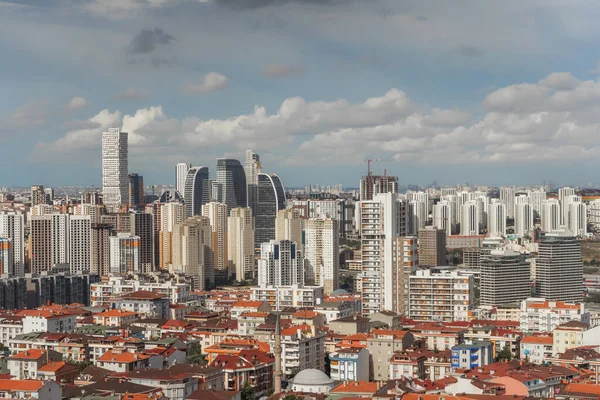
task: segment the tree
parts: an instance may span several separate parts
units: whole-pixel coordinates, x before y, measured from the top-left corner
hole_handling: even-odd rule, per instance
[[[255,398],[255,388],[248,382],[250,381],[246,381],[243,386],[241,393],[241,399],[244,400],[254,400]]]
[[[512,360],[513,356],[512,351],[509,345],[507,343],[502,350],[502,351],[498,353],[496,357],[496,361],[508,361]]]
[[[197,341],[188,345],[186,361],[191,364],[199,364],[203,365],[207,363],[202,352],[201,346]]]
[[[284,396],[282,400],[303,400],[303,397],[298,395],[293,394],[289,394],[289,395]]]

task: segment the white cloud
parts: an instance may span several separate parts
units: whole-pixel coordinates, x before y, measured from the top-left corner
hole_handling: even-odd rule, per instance
[[[228,78],[220,73],[214,72],[210,72],[204,76],[203,82],[199,84],[190,83],[186,84],[182,87],[182,91],[187,94],[202,94],[224,89],[228,86]]]
[[[67,110],[72,112],[80,110],[88,106],[88,103],[86,99],[82,97],[73,97],[68,103],[66,106]]]

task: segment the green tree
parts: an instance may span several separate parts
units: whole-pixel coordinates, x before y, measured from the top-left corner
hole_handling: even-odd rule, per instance
[[[255,398],[255,388],[247,381],[246,381],[243,386],[241,393],[241,400],[254,400]]]
[[[289,395],[284,396],[282,400],[303,400],[303,397],[298,395],[293,394],[289,394]]]
[[[507,343],[502,350],[498,353],[496,357],[496,361],[508,361],[512,360],[513,356],[510,346]]]
[[[187,363],[204,365],[206,362],[204,355],[203,356],[201,346],[197,341],[188,345],[187,352],[187,357],[186,359]]]

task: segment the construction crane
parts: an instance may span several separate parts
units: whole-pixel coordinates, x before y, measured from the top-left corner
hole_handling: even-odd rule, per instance
[[[366,159],[361,162],[366,162],[368,165],[368,175],[370,178],[371,174],[371,163],[374,162],[382,162],[391,161],[391,159]]]

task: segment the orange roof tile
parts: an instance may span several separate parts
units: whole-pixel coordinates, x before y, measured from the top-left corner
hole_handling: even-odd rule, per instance
[[[118,353],[114,353],[111,349],[102,355],[98,360],[104,362],[129,363],[150,358],[150,356],[145,354],[137,353],[124,352]]]
[[[46,355],[46,351],[45,350],[33,349],[28,349],[30,350],[23,351],[14,355],[9,357],[11,359],[23,359],[36,360]]]
[[[33,391],[37,392],[44,386],[44,382],[36,380],[0,380],[0,391],[10,392],[25,391]]]
[[[134,312],[132,312],[123,310],[115,309],[105,311],[93,315],[96,317],[125,317],[138,315]]]
[[[38,368],[38,372],[56,372],[58,371],[66,365],[67,365],[67,363],[63,361],[59,362],[50,362],[42,367]]]
[[[551,336],[526,336],[521,339],[521,344],[541,344],[552,345],[553,343],[553,337]]]
[[[246,317],[263,317],[265,318],[269,316],[269,313],[263,312],[244,312],[240,315]]]
[[[295,318],[310,319],[314,319],[317,315],[318,314],[311,310],[300,310],[293,314],[294,319]]]
[[[333,393],[376,393],[378,389],[378,382],[357,381],[353,381],[355,382],[342,383],[330,391]]]
[[[578,393],[595,395],[600,396],[600,385],[575,383],[569,383],[562,392],[573,393]]]
[[[263,303],[262,301],[248,301],[243,300],[235,302],[232,306],[232,308],[236,307],[243,308],[256,308],[260,307]]]
[[[568,309],[577,310],[581,307],[577,304],[571,304],[559,301],[554,302],[546,301],[544,302],[528,304],[527,308],[541,309],[545,308],[556,309]],[[551,303],[555,303],[553,305],[549,304]]]
[[[299,330],[303,332],[311,332],[311,326],[306,324],[300,324],[298,325],[291,326],[289,327],[281,330],[281,335],[285,336],[292,335],[296,334]]]

